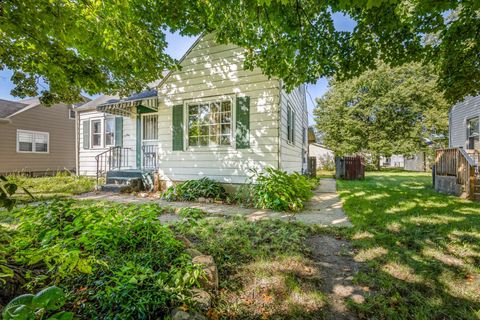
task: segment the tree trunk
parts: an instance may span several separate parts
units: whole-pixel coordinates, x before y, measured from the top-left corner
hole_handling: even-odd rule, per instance
[[[374,156],[374,164],[377,171],[380,171],[381,170],[380,161],[380,156]]]

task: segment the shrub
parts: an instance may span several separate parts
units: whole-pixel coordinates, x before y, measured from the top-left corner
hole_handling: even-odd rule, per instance
[[[261,208],[266,208],[278,211],[298,211],[304,208],[303,202],[309,200],[313,194],[312,190],[315,186],[315,180],[311,180],[304,176],[297,173],[293,173],[289,174],[284,171],[278,170],[271,168],[267,168],[264,173],[258,173],[256,176],[256,183],[254,186],[254,202],[256,207]]]
[[[161,224],[158,217],[164,210],[154,204],[138,206],[130,205],[76,202],[72,200],[64,201],[55,200],[50,203],[22,208],[15,211],[20,219],[20,223],[5,252],[13,262],[28,272],[27,287],[33,289],[60,282],[67,291],[69,300],[66,304],[76,313],[90,319],[148,319],[167,314],[172,306],[189,303],[189,289],[193,286],[198,286],[200,277],[204,276],[200,268],[192,263],[181,241],[177,240],[172,230]]]
[[[239,204],[245,207],[253,207],[255,204],[255,188],[253,184],[247,183],[246,184],[242,184],[236,191],[232,197],[230,201]]]
[[[198,180],[188,180],[185,182],[178,185],[169,187],[163,194],[163,198],[168,201],[194,201],[201,197],[206,198],[220,200],[226,199],[226,193],[224,187],[218,182],[205,177]]]
[[[206,216],[206,212],[200,209],[196,208],[195,208],[184,207],[179,210],[178,215],[184,218],[197,220],[195,219],[200,219]]]

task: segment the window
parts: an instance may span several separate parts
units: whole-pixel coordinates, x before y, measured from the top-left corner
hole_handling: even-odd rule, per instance
[[[157,140],[158,138],[158,115],[156,114],[146,114],[148,115],[143,115],[143,124],[142,128],[143,132],[143,140]]]
[[[100,120],[92,120],[91,123],[91,135],[92,147],[101,147],[102,145],[102,120],[98,119]]]
[[[232,102],[228,100],[194,104],[188,104],[188,146],[227,146],[232,144]]]
[[[106,118],[105,121],[105,146],[113,146],[115,143],[115,119],[113,118]]]
[[[69,110],[68,108],[69,118],[70,119],[75,119],[75,115],[76,115],[75,111],[71,108]]]
[[[479,119],[480,118],[477,117],[470,119],[467,120],[467,148],[470,149],[476,149],[480,147],[479,142]]]
[[[295,113],[292,109],[289,103],[287,106],[287,136],[288,142],[293,143],[294,143],[295,129]]]
[[[17,130],[17,152],[21,152],[44,153],[49,153],[49,133],[45,132],[30,131],[24,130]]]

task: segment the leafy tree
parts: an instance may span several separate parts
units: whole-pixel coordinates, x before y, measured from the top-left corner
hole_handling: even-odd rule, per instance
[[[233,43],[247,48],[246,68],[260,67],[266,75],[283,78],[288,89],[305,82],[313,82],[323,76],[335,76],[342,79],[353,77],[370,68],[374,68],[377,58],[395,66],[414,61],[433,65],[439,76],[438,83],[451,101],[480,93],[480,74],[478,34],[480,30],[479,1],[423,0],[414,1],[400,0],[248,0],[234,1],[214,0],[206,2],[201,0],[154,1],[142,0],[99,1],[95,0],[1,0],[0,5],[0,68],[13,69],[14,94],[19,96],[34,95],[41,91],[43,103],[75,100],[82,89],[91,94],[102,92],[118,91],[122,94],[145,87],[148,82],[161,78],[162,70],[175,68],[175,61],[165,54],[165,31],[179,31],[185,35],[198,35],[203,32],[216,32],[217,40],[223,43]],[[348,14],[357,24],[353,32],[335,30],[332,17],[336,13]],[[49,88],[42,89],[39,85],[39,78],[44,79]]]
[[[419,64],[407,64],[393,68],[383,63],[379,63],[376,70],[371,70],[351,79],[343,82],[332,80],[330,89],[323,97],[317,100],[318,104],[314,111],[317,129],[323,133],[324,144],[340,155],[359,153],[369,154],[378,162],[379,156],[390,156],[394,154],[410,154],[427,149],[426,140],[435,140],[440,143],[444,140],[448,129],[448,104],[436,86],[437,78],[430,68],[423,67]]]

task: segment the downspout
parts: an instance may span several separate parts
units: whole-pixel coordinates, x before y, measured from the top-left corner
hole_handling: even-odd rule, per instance
[[[279,81],[279,102],[278,107],[279,105],[278,112],[278,120],[277,118],[278,126],[278,149],[277,154],[278,164],[277,169],[281,171],[281,133],[282,127],[281,122],[282,102],[282,92],[283,84],[281,78]]]
[[[80,150],[79,145],[79,114],[77,110],[74,110],[75,114],[75,150],[76,148],[75,155],[75,170],[76,176],[79,176],[80,175],[79,170],[79,154]]]

